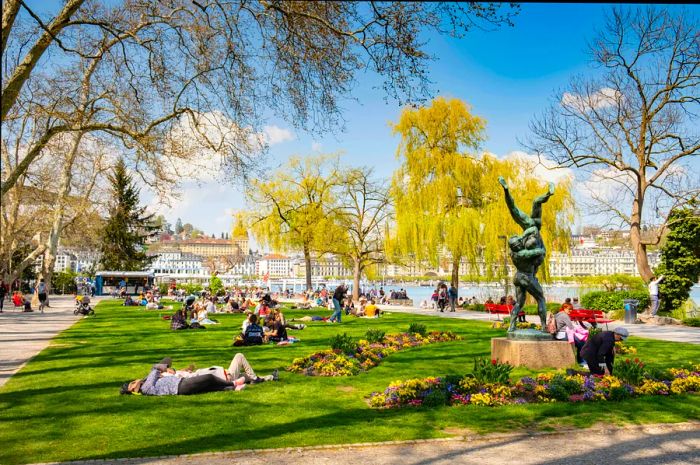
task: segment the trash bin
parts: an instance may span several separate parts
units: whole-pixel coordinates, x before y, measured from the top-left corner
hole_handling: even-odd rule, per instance
[[[626,299],[623,301],[624,305],[624,320],[625,324],[634,324],[637,319],[637,308],[639,304],[639,300],[633,299]]]

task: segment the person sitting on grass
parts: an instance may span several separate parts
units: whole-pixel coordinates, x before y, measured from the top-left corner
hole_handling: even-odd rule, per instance
[[[249,315],[249,323],[245,329],[243,335],[243,345],[261,345],[264,341],[264,332],[262,327],[258,325],[258,317],[254,314]]]
[[[174,376],[167,376],[171,361],[169,357],[154,365],[145,379],[137,379],[123,384],[120,391],[121,394],[138,394],[159,396],[164,395],[189,395],[201,393],[228,390],[233,390],[242,385],[240,378],[244,378],[243,382],[254,384],[266,381],[278,381],[278,373],[276,369],[270,376],[258,377],[243,355],[239,353],[234,356],[229,367],[227,377],[223,378],[212,373],[195,375],[190,377]]]
[[[380,315],[381,311],[375,304],[375,300],[371,298],[369,304],[365,307],[364,312],[366,317],[371,318],[378,318]]]

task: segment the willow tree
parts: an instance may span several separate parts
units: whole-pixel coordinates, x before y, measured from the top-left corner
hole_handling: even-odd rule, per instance
[[[332,250],[342,234],[336,222],[337,211],[335,206],[336,192],[340,177],[338,167],[338,158],[325,155],[314,157],[292,157],[287,164],[263,180],[252,180],[246,191],[247,198],[254,208],[249,214],[251,228],[257,240],[263,244],[278,250],[295,251],[302,250],[304,255],[306,284],[307,289],[311,289],[311,255],[322,255]]]
[[[513,195],[520,206],[546,190],[546,184],[533,176],[534,167],[524,159],[501,160],[489,154],[478,156],[470,154],[478,149],[484,137],[485,121],[471,113],[469,108],[462,100],[437,98],[429,106],[404,110],[393,130],[402,137],[397,154],[402,163],[393,176],[392,187],[396,220],[395,228],[391,235],[389,251],[394,256],[410,256],[417,261],[438,265],[441,256],[447,256],[451,262],[451,283],[458,287],[460,265],[464,260],[471,265],[473,271],[493,277],[503,260],[504,244],[499,235],[520,233],[517,226],[511,219],[498,180],[499,175],[507,178]],[[568,182],[563,182],[544,210],[542,233],[546,245],[551,246],[556,242],[556,248],[566,247],[573,206]]]

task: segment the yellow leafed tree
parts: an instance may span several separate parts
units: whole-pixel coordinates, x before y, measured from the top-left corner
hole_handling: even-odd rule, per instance
[[[335,203],[336,190],[340,177],[338,171],[338,158],[326,155],[315,157],[292,157],[286,165],[271,175],[269,179],[253,181],[247,192],[247,197],[256,208],[250,212],[251,226],[257,240],[278,250],[302,250],[304,255],[307,288],[311,289],[311,260],[312,254],[319,256],[334,249],[334,245],[344,240],[346,235],[337,224],[336,217],[337,213]]]
[[[503,242],[498,236],[521,233],[520,229],[510,216],[497,177],[504,176],[508,181],[517,204],[526,210],[533,198],[545,192],[546,184],[533,176],[534,166],[525,159],[501,160],[489,154],[473,155],[484,138],[485,121],[470,113],[469,107],[459,99],[436,98],[429,106],[404,110],[393,130],[402,138],[396,155],[402,163],[394,174],[392,182],[392,196],[394,200],[396,224],[387,242],[387,251],[392,258],[410,257],[420,263],[426,261],[436,266],[442,254],[450,258],[452,270],[452,283],[458,287],[460,262],[466,261],[471,267],[471,271],[493,277],[499,269],[503,272]],[[569,227],[573,219],[573,203],[570,191],[570,180],[557,185],[556,194],[544,207],[542,235],[548,250],[568,247]]]

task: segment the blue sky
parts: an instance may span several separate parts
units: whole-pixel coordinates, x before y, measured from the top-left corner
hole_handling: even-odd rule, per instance
[[[427,51],[437,57],[430,70],[434,94],[462,99],[472,106],[473,112],[487,120],[487,139],[482,148],[501,156],[524,148],[517,142],[527,136],[529,121],[547,106],[555,91],[566,86],[569,79],[579,73],[590,75],[596,72],[589,64],[586,52],[587,42],[603,24],[605,13],[612,5],[594,4],[522,4],[521,14],[514,19],[515,25],[491,31],[472,30],[464,39],[453,39],[436,35],[430,35]],[[292,125],[282,120],[271,120],[270,125],[277,127],[277,136],[269,151],[270,170],[283,163],[292,155],[342,152],[346,164],[373,166],[378,176],[389,177],[398,164],[394,155],[399,140],[391,135],[388,123],[397,119],[401,109],[396,102],[384,100],[382,91],[371,87],[377,80],[376,76],[360,74],[354,94],[358,101],[344,101],[345,130],[317,137],[293,129]],[[230,212],[246,207],[241,192],[236,187],[217,181],[201,184],[190,183],[183,186],[182,200],[174,203],[171,208],[159,208],[172,223],[179,217],[210,234],[230,230]],[[693,15],[700,11],[696,6],[685,6]]]

